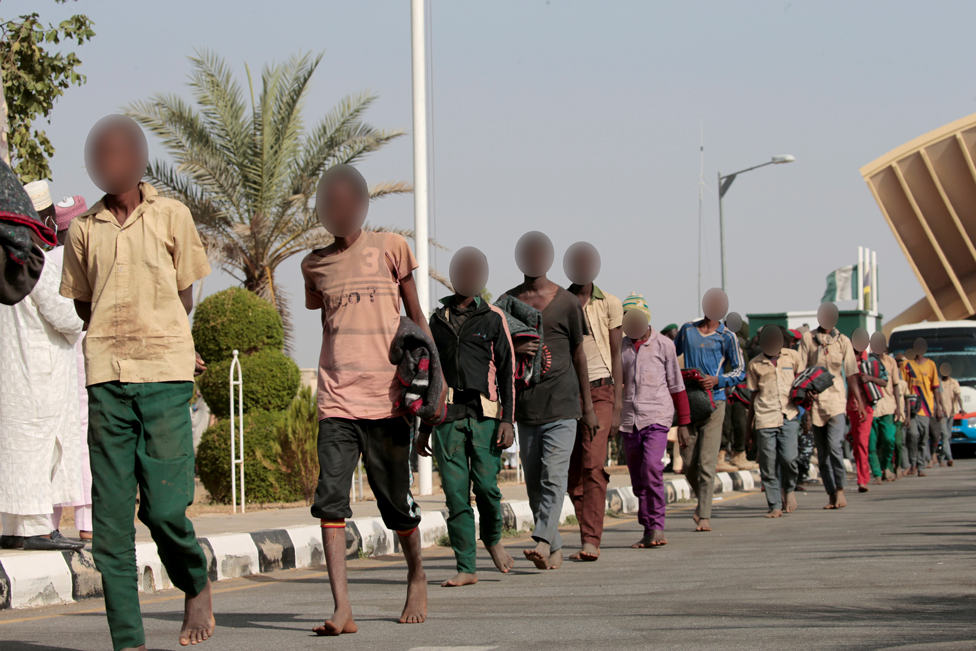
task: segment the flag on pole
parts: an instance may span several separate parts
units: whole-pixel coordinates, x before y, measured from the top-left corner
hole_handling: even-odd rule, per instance
[[[854,300],[857,299],[856,291],[854,287],[858,265],[849,265],[835,270],[827,276],[827,287],[822,299],[821,303]]]

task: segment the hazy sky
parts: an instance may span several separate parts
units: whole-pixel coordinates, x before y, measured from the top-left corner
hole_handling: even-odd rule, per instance
[[[452,250],[471,244],[483,248],[491,264],[490,290],[497,294],[521,280],[513,259],[514,242],[528,229],[551,235],[558,253],[552,279],[565,284],[561,261],[565,247],[578,240],[590,240],[603,254],[600,286],[622,298],[634,290],[648,297],[655,327],[695,317],[698,218],[699,124],[704,121],[706,181],[704,289],[720,283],[716,171],[730,172],[764,162],[776,154],[794,154],[795,164],[766,167],[738,178],[725,199],[730,307],[741,313],[816,309],[830,270],[856,262],[858,245],[878,250],[881,312],[892,318],[924,295],[858,171],[860,167],[912,138],[976,111],[971,35],[976,5],[970,2],[565,2],[455,2],[432,0],[434,202],[437,240]],[[52,192],[58,197],[82,193],[91,205],[100,195],[83,169],[83,144],[89,128],[101,116],[158,92],[184,93],[193,48],[212,48],[243,72],[301,51],[326,52],[306,104],[306,123],[312,123],[347,93],[370,87],[381,97],[366,119],[379,127],[411,127],[410,2],[182,2],[80,1],[61,6],[39,0],[4,0],[0,17],[38,10],[48,20],[83,11],[95,21],[96,38],[77,50],[89,83],[69,90],[55,107],[48,132],[55,146]],[[296,321],[296,359],[302,367],[314,367],[320,342],[318,317],[304,310],[298,256],[280,268],[278,282],[290,293]],[[412,179],[412,147],[409,135],[368,159],[361,167],[368,181]],[[374,202],[369,218],[372,223],[413,227],[411,196]],[[233,281],[219,272],[206,281],[205,294],[226,287]],[[451,253],[440,252],[436,266],[446,273]],[[151,141],[152,155],[162,155],[161,147]]]

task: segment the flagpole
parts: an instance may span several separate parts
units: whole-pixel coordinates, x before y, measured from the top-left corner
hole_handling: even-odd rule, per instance
[[[877,262],[877,258],[876,251],[871,251],[871,287],[872,309],[877,314],[879,305],[878,302],[878,285]]]
[[[864,257],[864,247],[858,246],[858,261],[857,270],[855,275],[857,295],[857,310],[864,310],[863,283]]]
[[[430,305],[428,212],[426,78],[425,21],[425,0],[411,0],[412,89],[413,109],[414,222],[415,249],[418,266],[416,272],[416,284],[419,302],[426,318]],[[418,456],[419,495],[432,495],[432,462],[430,457]]]

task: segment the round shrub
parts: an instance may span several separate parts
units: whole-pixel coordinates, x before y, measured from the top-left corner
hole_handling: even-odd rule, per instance
[[[288,408],[298,391],[301,380],[301,371],[294,361],[279,350],[267,349],[252,354],[239,356],[243,383],[243,407],[245,414],[253,410],[280,411]],[[220,420],[229,416],[229,381],[232,358],[208,365],[207,371],[198,378],[198,386],[211,412]]]
[[[242,354],[253,353],[263,349],[282,350],[284,338],[280,315],[272,304],[253,293],[242,288],[233,287],[209,296],[198,305],[194,314],[192,332],[196,350],[208,364],[222,361],[232,357],[232,351],[236,349]]]
[[[289,474],[280,468],[276,458],[276,441],[284,414],[264,411],[255,411],[244,415],[244,443],[245,497],[247,503],[293,502],[303,499]],[[203,433],[197,452],[196,463],[199,476],[214,502],[224,504],[231,503],[230,472],[231,468],[229,419],[220,421]],[[239,465],[235,471],[239,480]]]

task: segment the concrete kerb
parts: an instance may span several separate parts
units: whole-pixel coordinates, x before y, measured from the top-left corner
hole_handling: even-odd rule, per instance
[[[59,604],[101,596],[101,581],[88,550],[77,552],[16,552],[0,556],[0,609]],[[199,539],[208,561],[211,581],[217,581],[285,569],[319,566],[325,562],[320,529],[318,524],[246,533],[221,534]],[[348,519],[345,530],[347,559],[377,557],[400,552],[398,535],[384,526],[381,517]],[[149,593],[173,587],[153,542],[139,542],[135,548],[140,592]],[[502,502],[504,528],[521,532],[531,531],[534,521],[528,500]],[[437,546],[447,534],[447,513],[443,511],[424,511],[420,527],[423,548]],[[740,471],[736,473],[717,473],[715,493],[725,493],[735,490],[755,490],[760,484],[759,471]],[[638,501],[631,486],[607,490],[607,511],[624,515],[637,513]],[[692,493],[686,479],[680,477],[665,482],[668,504],[690,499]],[[564,525],[576,513],[568,494],[564,498],[559,522]]]

